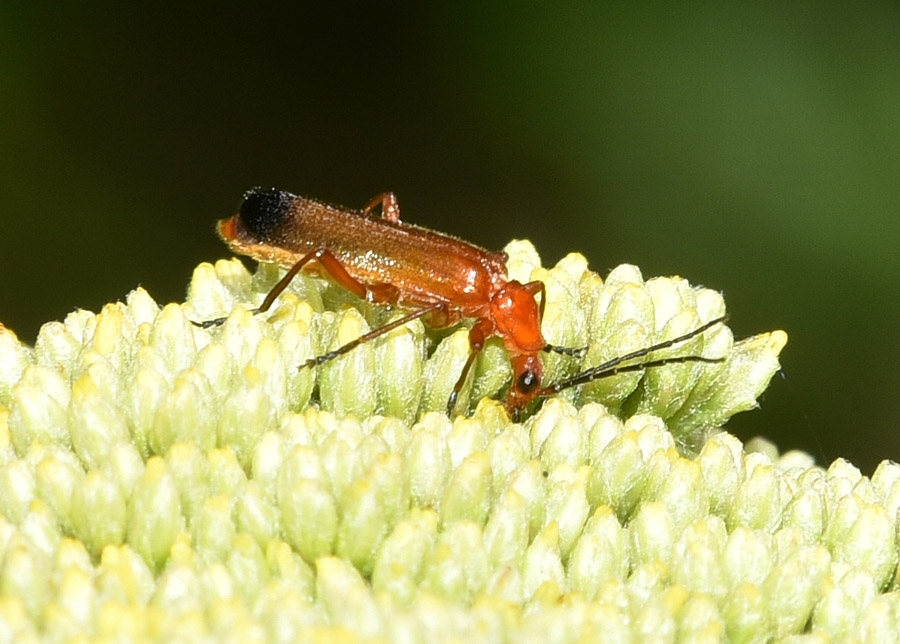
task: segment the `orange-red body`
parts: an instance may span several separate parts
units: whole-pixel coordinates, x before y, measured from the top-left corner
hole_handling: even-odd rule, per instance
[[[280,191],[255,189],[247,193],[239,214],[219,222],[219,234],[234,251],[264,261],[275,262],[291,270],[283,285],[300,269],[327,275],[343,286],[377,304],[395,304],[420,312],[413,317],[427,316],[431,326],[446,326],[468,317],[476,320],[469,336],[472,352],[449,403],[451,408],[475,356],[489,336],[499,336],[510,355],[514,378],[506,402],[507,409],[518,410],[536,396],[541,386],[542,366],[539,352],[548,348],[540,330],[542,309],[534,296],[545,291],[542,282],[523,283],[508,279],[505,265],[507,254],[488,251],[451,236],[401,222],[396,201],[390,193],[375,200],[363,211],[354,212]],[[274,291],[260,309],[266,309],[283,287]],[[373,216],[371,209],[381,203],[382,216]]]

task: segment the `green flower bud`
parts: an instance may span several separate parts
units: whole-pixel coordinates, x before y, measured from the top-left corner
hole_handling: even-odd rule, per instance
[[[317,367],[317,378],[320,396],[325,407],[332,410],[339,415],[354,415],[361,417],[373,414],[377,406],[377,391],[375,385],[375,353],[372,343],[364,343],[352,351]],[[354,340],[370,330],[363,317],[356,309],[350,308],[338,316],[324,315],[322,320],[324,335],[321,347],[327,350],[333,350]]]
[[[589,335],[592,341],[582,367],[594,366],[647,346],[652,343],[651,334],[653,310],[651,297],[643,288],[643,281],[639,271],[632,266],[621,266],[611,272],[593,303],[593,308],[589,313]],[[600,402],[615,412],[619,411],[623,401],[638,387],[642,374],[638,372],[628,372],[592,382],[584,386],[581,395],[582,402]]]
[[[214,449],[207,453],[209,477],[209,490],[211,495],[222,495],[233,499],[244,487],[247,481],[246,476],[238,461],[234,452],[230,449]]]
[[[378,409],[384,414],[398,417],[410,423],[414,421],[424,386],[422,375],[424,370],[424,352],[423,347],[424,327],[420,320],[393,330],[375,342],[375,363],[379,372]],[[399,312],[390,317],[394,319],[402,316]]]
[[[665,505],[676,529],[681,529],[699,520],[708,514],[709,504],[704,487],[701,466],[697,463],[677,456],[671,463],[664,480],[652,497]]]
[[[152,568],[159,569],[164,563],[177,534],[184,528],[177,488],[162,459],[155,457],[148,461],[144,472],[134,490],[131,500],[131,513],[127,536],[128,544],[139,553]]]
[[[703,642],[719,642],[723,640],[725,633],[725,624],[724,619],[720,613],[716,600],[708,595],[698,594],[692,596],[686,600],[679,613],[678,634],[678,640],[684,642],[690,642],[699,644]]]
[[[809,543],[814,543],[820,539],[824,530],[825,520],[825,504],[822,493],[814,488],[808,487],[799,491],[785,507],[782,522],[783,527],[795,528],[801,531]]]
[[[269,580],[269,571],[264,553],[256,542],[248,534],[239,534],[234,539],[227,557],[226,566],[231,578],[245,601],[252,602],[259,594]]]
[[[709,491],[710,497],[710,512],[720,516],[726,513],[728,508],[734,503],[734,499],[743,476],[741,461],[741,446],[738,440],[729,434],[723,432],[712,437],[704,446],[697,458],[705,483],[705,489]]]
[[[34,500],[31,505],[28,513],[24,518],[20,526],[20,532],[33,546],[49,556],[56,552],[62,539],[55,516],[49,508],[39,500]]]
[[[96,559],[107,545],[118,546],[124,541],[128,518],[126,500],[118,484],[102,472],[94,470],[90,472],[81,480],[79,486],[72,492],[71,511],[71,521],[74,535],[82,541]]]
[[[771,534],[758,530],[752,530],[745,527],[737,527],[729,534],[728,539],[723,549],[723,568],[729,588],[734,589],[742,585],[761,586],[775,563]]]
[[[533,541],[526,551],[521,565],[522,575],[523,594],[526,598],[531,597],[547,584],[552,584],[556,593],[564,587],[565,573],[560,554],[559,541],[559,528],[555,521],[551,521]]]
[[[631,549],[633,560],[636,564],[660,562],[667,565],[670,561],[674,547],[674,528],[670,517],[665,506],[657,502],[649,502],[642,505],[629,525],[629,530],[631,538]]]
[[[627,576],[630,563],[630,549],[627,531],[621,526],[611,508],[605,505],[597,508],[593,515],[588,521],[569,559],[567,571],[569,588],[582,593],[589,598],[597,597],[600,593],[604,583],[609,580],[624,580]]]
[[[750,584],[743,584],[734,588],[725,599],[722,614],[725,621],[725,631],[729,641],[734,642],[747,643],[765,641],[771,631],[771,621],[768,614],[764,595],[758,586]]]
[[[337,534],[339,517],[335,500],[325,486],[320,482],[308,479],[300,479],[290,483],[280,484],[278,490],[278,504],[281,514],[282,528],[285,538],[308,563],[316,562],[318,558],[332,553]]]
[[[719,426],[735,414],[755,408],[757,399],[779,368],[778,356],[787,342],[787,335],[781,330],[748,338],[734,344],[727,360],[716,379],[710,382],[711,386],[703,395],[703,404],[695,403],[687,408],[697,410],[689,415],[672,419],[687,433],[701,426]]]
[[[507,490],[501,497],[495,506],[485,526],[484,535],[485,545],[492,563],[495,567],[516,566],[520,563],[529,543],[527,508],[521,496],[513,490]]]
[[[541,266],[540,258],[536,249],[533,244],[526,240],[513,240],[507,244],[503,250],[508,255],[507,266],[507,272],[510,279],[514,279],[524,283],[530,281],[532,272]]]
[[[636,607],[633,630],[640,639],[659,638],[670,641],[676,641],[678,625],[676,619],[676,615],[683,605],[687,598],[687,593],[682,587],[674,586],[665,591],[655,591]],[[659,583],[661,570],[665,567],[660,561],[644,567],[639,571],[643,573],[641,583]],[[642,596],[647,589],[641,588],[639,592]]]
[[[222,311],[233,308],[235,304],[250,299],[252,276],[238,259],[234,258],[230,260],[218,260],[214,266],[208,263],[202,263],[195,268],[188,290],[187,300],[191,303],[192,311],[198,314],[199,320],[214,317]]]
[[[760,463],[752,467],[748,462],[747,467],[748,474],[737,490],[734,501],[727,520],[731,529],[742,526],[770,531],[774,530],[778,525],[782,508],[781,491],[776,471],[771,464]]]
[[[61,449],[49,451],[35,468],[35,492],[47,505],[56,516],[63,530],[71,532],[73,528],[71,506],[73,491],[79,488],[84,475],[79,462],[73,453]],[[4,516],[12,516],[4,511]]]
[[[126,413],[132,429],[132,437],[136,448],[146,459],[151,453],[151,449],[156,449],[160,447],[162,442],[171,440],[168,436],[162,440],[156,433],[156,419],[158,411],[169,392],[169,385],[165,377],[155,370],[144,368],[137,372],[133,380],[126,403]],[[161,426],[165,422],[161,420]],[[167,401],[167,405],[172,404]]]
[[[850,636],[860,641],[879,642],[897,641],[900,636],[900,604],[895,593],[878,596],[860,614]]]
[[[204,608],[203,604],[207,599],[201,579],[201,573],[192,562],[172,562],[158,578],[152,600],[153,606],[160,610],[167,619],[167,628],[174,628],[179,619],[192,615],[197,622],[197,626],[201,628],[201,632],[207,631],[208,627],[200,617]],[[218,588],[212,588],[219,593],[226,589]]]
[[[26,368],[31,365],[35,358],[32,350],[24,344],[20,342],[14,332],[0,323],[0,405],[8,405],[13,387],[20,381]],[[70,356],[77,351],[78,346],[74,339],[71,343],[63,341],[62,343],[65,348],[61,350],[65,355]]]
[[[159,314],[156,318],[149,335],[149,345],[162,360],[170,372],[177,372],[188,367],[193,360],[197,349],[197,342],[195,338],[195,328],[186,316],[181,308],[174,304],[168,304]]]
[[[519,424],[509,424],[498,431],[497,435],[489,444],[487,450],[490,460],[490,465],[493,476],[495,490],[503,490],[508,484],[514,472],[522,466],[530,457],[528,434],[523,426]]]
[[[241,386],[236,386],[224,403],[216,432],[218,439],[215,444],[230,447],[243,467],[249,467],[253,450],[260,438],[270,426],[274,414],[270,396],[260,378],[259,371],[253,367],[247,367],[244,371],[246,378]]]
[[[702,593],[718,600],[724,597],[728,590],[728,582],[722,563],[722,553],[728,538],[724,522],[716,516],[696,522],[687,527],[676,541],[675,554],[672,560],[672,579],[674,583],[679,584],[693,593]]]
[[[451,472],[450,454],[445,435],[440,426],[449,424],[445,418],[441,419],[437,413],[426,415],[420,422],[405,453],[405,457],[409,479],[409,488],[412,505],[419,507],[437,507],[443,497],[445,487]]]
[[[800,631],[808,621],[812,610],[822,594],[822,582],[828,572],[831,559],[826,548],[819,546],[798,546],[795,550],[780,560],[767,577],[762,587],[768,601],[768,610],[776,637],[780,637]]]
[[[223,560],[229,555],[236,531],[231,515],[231,499],[223,496],[214,496],[208,498],[193,517],[190,523],[190,531],[193,545],[201,557],[210,562]]]
[[[216,418],[209,394],[209,384],[200,372],[190,369],[181,372],[174,382],[174,386],[159,403],[154,420],[153,430],[149,433],[148,446],[152,454],[165,454],[175,443],[194,442],[205,451],[216,445]],[[150,391],[150,405],[155,404],[154,393]]]
[[[235,500],[234,513],[234,520],[238,532],[246,534],[255,539],[259,547],[263,547],[278,535],[280,528],[278,508],[270,500],[257,481],[253,480],[248,482],[244,490]]]
[[[96,617],[97,603],[90,572],[76,567],[70,567],[62,573],[55,601],[48,606],[48,610],[45,614],[45,626],[48,633],[83,633],[91,631]]]
[[[477,357],[472,369],[472,385],[469,397],[471,401],[478,401],[475,406],[476,410],[483,404],[488,402],[492,399],[501,400],[512,379],[512,371],[507,353],[498,338],[489,338],[484,347]],[[459,413],[464,409],[458,406],[455,413]]]
[[[580,535],[591,510],[586,497],[587,479],[591,471],[586,465],[575,470],[567,466],[561,466],[550,472],[547,481],[547,519],[557,524],[559,536],[559,549],[563,559],[567,559]]]
[[[336,547],[336,553],[349,561],[365,575],[370,575],[375,563],[374,557],[389,528],[387,512],[382,504],[378,488],[369,480],[363,479],[353,483],[342,497],[340,507],[341,519],[338,529]]]
[[[285,438],[281,432],[269,431],[260,438],[256,443],[251,461],[251,479],[261,486],[269,497],[274,497],[276,486],[276,480],[283,461],[284,453],[288,449]],[[294,419],[292,413],[289,418]]]
[[[591,476],[588,485],[588,499],[593,506],[606,505],[613,507],[619,517],[623,519],[629,517],[636,508],[644,492],[643,488],[647,475],[647,468],[638,438],[638,432],[628,431],[609,442],[605,449],[594,461]]]
[[[284,541],[273,539],[267,543],[265,554],[271,577],[278,580],[281,586],[288,588],[293,592],[298,592],[311,601],[314,595],[315,578],[312,568]]]
[[[457,469],[450,481],[441,504],[441,519],[444,524],[449,524],[461,520],[468,520],[482,526],[487,518],[491,500],[491,487],[492,481],[489,458],[485,452],[476,452],[468,457]]]
[[[119,407],[114,403],[115,397],[96,380],[93,371],[73,384],[71,401],[69,409],[69,424],[73,448],[86,467],[98,467],[108,459],[110,449],[119,443],[128,441],[130,437],[124,415]]]
[[[468,521],[460,521],[445,526],[443,532],[439,534],[430,557],[425,565],[422,584],[424,588],[453,601],[467,603],[486,585],[490,571],[490,560],[484,545],[480,527]]]
[[[881,588],[885,586],[895,569],[898,562],[898,554],[894,539],[893,526],[883,507],[868,506],[861,509],[858,517],[844,537],[833,548],[833,554],[836,560],[845,562],[871,574],[877,588]]]
[[[357,571],[347,561],[334,557],[324,557],[316,560],[316,594],[325,607],[331,622],[358,634],[363,638],[373,637],[384,628],[384,623],[375,600],[369,592],[366,584]]]
[[[432,411],[445,412],[448,401],[470,352],[467,329],[460,329],[439,343],[430,359],[426,361],[424,376],[424,392],[419,412]],[[469,406],[469,396],[471,388],[471,375],[460,392],[455,406],[456,410],[466,410]]]
[[[544,527],[546,514],[546,477],[547,473],[541,467],[537,461],[532,460],[527,462],[514,473],[510,479],[506,489],[516,492],[524,501],[527,511],[529,534],[532,538]]]
[[[0,406],[0,467],[13,461],[16,457],[15,451],[12,444],[12,438],[10,432],[8,423],[9,417],[9,410],[4,407]]]
[[[414,511],[408,519],[398,523],[383,543],[372,573],[372,586],[375,591],[386,591],[397,601],[407,606],[415,597],[423,572],[425,563],[430,557],[437,531],[438,522],[436,513],[432,510]]]
[[[558,399],[549,402],[532,418],[531,427],[532,453],[541,453],[541,459],[545,469],[552,470],[558,465],[564,463],[575,468],[586,461],[586,437],[582,430],[574,408]]]
[[[313,369],[305,368],[296,368],[295,365],[302,365],[307,360],[314,357],[317,353],[310,328],[310,323],[312,311],[308,305],[298,308],[297,319],[286,324],[281,328],[277,338],[279,352],[282,357],[281,364],[286,382],[285,401],[289,408],[296,410],[300,410],[306,407],[309,402],[315,382],[315,374]]]
[[[813,627],[829,634],[835,640],[842,640],[846,639],[857,620],[862,609],[870,604],[877,595],[878,591],[870,575],[858,570],[847,571],[838,579],[830,578],[830,587],[816,606],[813,618]]]
[[[24,519],[30,504],[35,495],[35,481],[34,476],[24,461],[13,461],[0,468],[0,513],[14,523],[19,523]]]
[[[82,338],[76,337],[71,331],[68,325],[55,321],[43,325],[39,330],[32,359],[40,365],[61,370],[66,376],[70,376],[75,369],[79,356],[83,349]],[[30,357],[25,354],[19,359]],[[20,363],[24,367],[28,363]],[[17,375],[21,376],[21,372]]]
[[[72,389],[57,372],[44,367],[32,366],[25,370],[20,381],[13,387],[9,407],[8,427],[13,445],[18,455],[24,455],[31,443],[35,441],[67,447],[71,445],[69,429],[69,415],[67,411],[72,394]]]
[[[51,562],[48,556],[39,550],[25,537],[18,535],[7,546],[0,571],[0,594],[4,597],[13,597],[20,600],[26,614],[33,620],[39,616],[46,602],[50,599],[52,589],[48,581],[51,568]]]

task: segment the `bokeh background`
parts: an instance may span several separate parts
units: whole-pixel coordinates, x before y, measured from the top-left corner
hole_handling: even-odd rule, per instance
[[[213,221],[234,211],[245,188],[263,184],[358,207],[383,189],[398,193],[404,218],[498,249],[514,236],[533,239],[547,264],[580,249],[600,274],[623,261],[638,264],[646,276],[677,274],[724,292],[737,336],[783,327],[791,337],[783,358],[784,378],[776,377],[757,411],[737,417],[730,427],[744,438],[763,433],[784,448],[804,448],[826,463],[842,455],[869,472],[882,457],[900,460],[900,92],[900,4],[889,2],[855,5],[839,2],[684,4],[666,3],[362,3],[268,8],[258,4],[92,6],[90,2],[53,7],[9,0],[0,7],[0,320],[31,343],[40,325],[78,307],[95,310],[141,283],[161,302],[180,300],[195,263],[227,256],[213,232]]]

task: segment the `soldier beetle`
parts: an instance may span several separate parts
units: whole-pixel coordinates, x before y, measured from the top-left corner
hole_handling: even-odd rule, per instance
[[[382,193],[357,212],[274,189],[254,188],[246,192],[239,213],[218,223],[218,233],[233,251],[260,261],[274,262],[289,270],[253,312],[265,313],[301,269],[327,277],[371,304],[408,308],[411,312],[338,348],[304,362],[299,368],[318,366],[386,333],[421,317],[432,327],[446,327],[468,317],[476,320],[469,331],[470,353],[446,405],[450,417],[469,371],[488,338],[498,335],[510,357],[513,377],[504,405],[514,415],[536,398],[548,396],[571,387],[616,374],[684,362],[720,362],[724,359],[689,355],[626,363],[688,340],[725,320],[718,317],[680,336],[623,355],[550,386],[542,385],[543,365],[541,351],[581,356],[587,349],[556,346],[545,342],[541,329],[546,293],[543,281],[521,282],[507,278],[506,253],[488,251],[452,236],[400,221],[399,205],[393,193]],[[194,324],[206,328],[222,324],[225,317]]]

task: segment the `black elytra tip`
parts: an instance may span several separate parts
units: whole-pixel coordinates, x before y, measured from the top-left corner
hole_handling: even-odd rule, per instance
[[[239,212],[241,221],[247,230],[259,240],[265,240],[270,238],[272,234],[282,223],[296,197],[290,193],[272,188],[268,189],[254,187],[244,193],[244,199]]]

